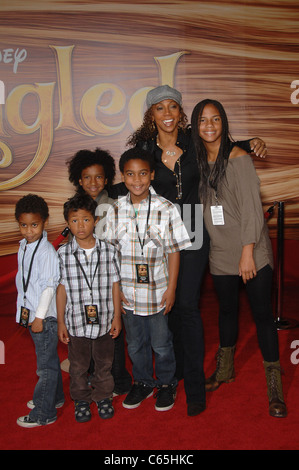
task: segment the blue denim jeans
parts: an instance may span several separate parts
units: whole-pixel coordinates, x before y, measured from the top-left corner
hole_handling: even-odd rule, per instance
[[[168,327],[168,316],[163,314],[164,310],[154,315],[143,316],[135,315],[132,311],[125,309],[126,313],[123,317],[126,333],[126,338],[128,346],[128,353],[133,365],[132,369],[133,373],[134,381],[141,382],[151,387],[174,384],[176,384],[175,371],[176,366],[171,332]],[[153,357],[153,351],[155,358],[155,373],[156,379],[154,378]]]
[[[56,418],[57,413],[55,405],[64,401],[64,396],[60,363],[57,351],[58,336],[57,333],[57,320],[53,317],[48,317],[43,322],[43,331],[39,333],[33,333],[30,327],[30,333],[34,343],[35,347],[37,362],[37,374],[39,378],[34,390],[33,399],[35,407],[30,413],[30,418],[43,426],[49,421]]]

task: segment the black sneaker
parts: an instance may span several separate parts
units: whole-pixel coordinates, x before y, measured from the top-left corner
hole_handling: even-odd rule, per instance
[[[98,411],[99,415],[102,419],[108,419],[113,417],[114,415],[114,409],[112,404],[112,400],[111,398],[107,398],[97,402]]]
[[[132,409],[136,408],[140,405],[142,401],[149,397],[153,394],[153,388],[142,383],[135,382],[132,387],[130,391],[123,402],[123,407],[124,407],[128,409]]]
[[[173,406],[175,401],[176,393],[176,387],[171,385],[163,385],[163,386],[159,388],[155,395],[156,399],[157,397],[155,408],[158,411],[165,411],[170,410]]]
[[[76,421],[81,423],[89,421],[91,419],[91,415],[90,406],[88,402],[84,401],[75,401],[75,417]]]

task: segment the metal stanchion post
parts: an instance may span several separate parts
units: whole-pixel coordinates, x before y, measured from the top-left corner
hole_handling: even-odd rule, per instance
[[[277,233],[277,265],[276,288],[276,318],[275,322],[278,330],[288,329],[298,327],[299,325],[298,321],[290,319],[286,319],[282,317],[283,303],[283,279],[284,257],[284,202],[278,202]]]

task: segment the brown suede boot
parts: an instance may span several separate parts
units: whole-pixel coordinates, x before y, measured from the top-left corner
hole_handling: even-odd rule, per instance
[[[234,360],[235,346],[231,347],[225,347],[223,348],[219,347],[216,357],[217,362],[215,371],[206,381],[205,387],[206,391],[213,391],[219,388],[222,383],[229,383],[233,381],[235,377],[234,366]]]
[[[264,365],[266,377],[267,385],[267,390],[269,401],[269,414],[274,417],[287,417],[287,409],[284,400],[282,387],[280,361],[272,362],[268,362],[264,361]]]

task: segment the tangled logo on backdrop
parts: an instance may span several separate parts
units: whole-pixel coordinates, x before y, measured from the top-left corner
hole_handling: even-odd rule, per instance
[[[112,136],[121,132],[129,122],[133,129],[138,127],[142,121],[144,104],[147,93],[153,87],[147,86],[137,89],[129,98],[121,86],[113,83],[98,83],[85,90],[80,99],[78,117],[75,109],[72,64],[74,46],[49,46],[55,57],[57,80],[54,82],[21,84],[12,89],[7,96],[3,113],[0,112],[0,134],[6,141],[0,139],[0,152],[2,152],[2,158],[0,162],[0,169],[8,168],[14,163],[13,150],[8,143],[11,136],[9,131],[25,136],[38,132],[39,136],[37,148],[32,160],[26,168],[15,176],[0,183],[0,191],[11,189],[21,185],[35,176],[42,168],[50,155],[55,133],[61,130],[68,130],[88,137],[101,136]],[[176,65],[181,56],[188,52],[182,51],[162,57],[153,57],[158,67],[159,83],[167,83],[173,87]],[[37,104],[37,112],[33,123],[27,123],[27,112],[32,112],[23,105],[28,94],[32,96]],[[126,109],[125,117],[121,123],[116,126],[106,124],[99,114],[110,117],[119,114]],[[110,95],[109,104],[101,105],[101,98],[107,91]],[[58,88],[58,107],[54,97],[56,88]],[[58,123],[54,122],[55,113],[58,112]],[[4,116],[7,128],[4,132]]]
[[[291,84],[291,88],[295,88],[295,89],[294,93],[293,91],[290,98],[292,103],[292,104],[296,105],[299,104],[299,80],[293,80]]]

